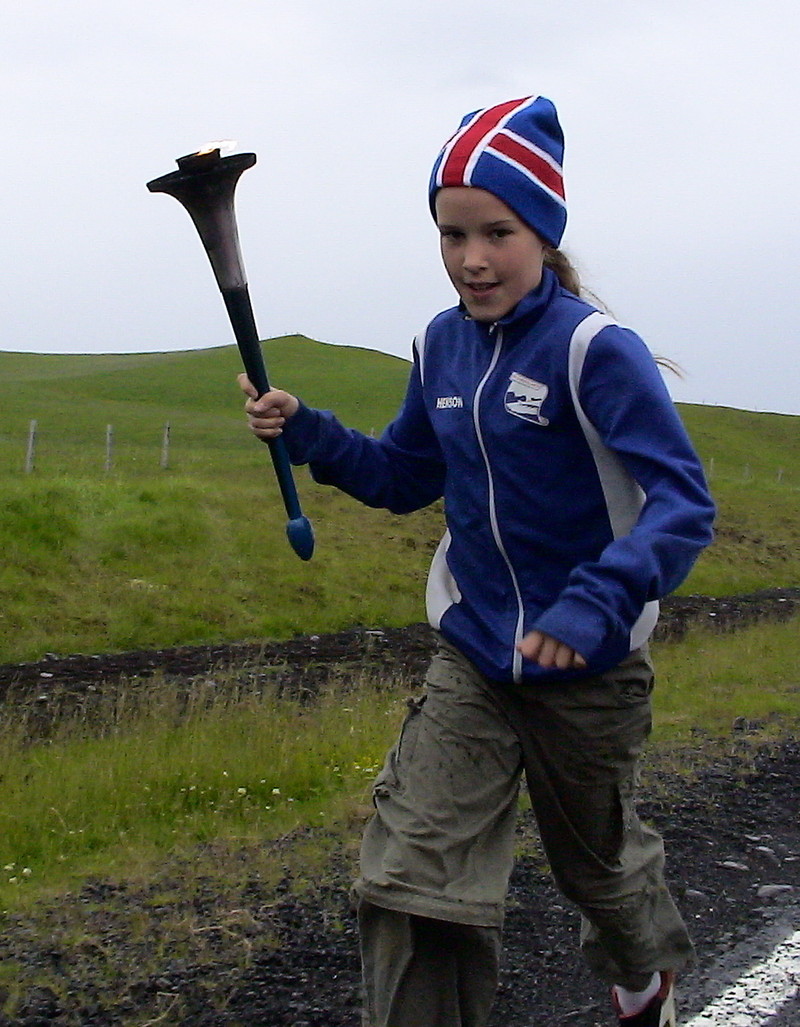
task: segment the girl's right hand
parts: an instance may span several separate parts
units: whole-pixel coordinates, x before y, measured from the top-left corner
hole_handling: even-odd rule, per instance
[[[299,400],[294,396],[282,390],[273,389],[257,399],[257,391],[244,373],[238,375],[239,386],[248,397],[245,406],[251,432],[263,440],[273,439],[280,435],[285,422],[296,413],[299,407]]]
[[[537,630],[533,630],[523,637],[517,648],[524,657],[537,663],[543,668],[547,669],[556,668],[560,670],[585,669],[587,664],[583,656],[564,643],[555,638]]]

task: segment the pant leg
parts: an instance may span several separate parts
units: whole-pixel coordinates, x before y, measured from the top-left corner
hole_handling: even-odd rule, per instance
[[[520,743],[507,718],[490,696],[480,673],[455,650],[443,643],[430,664],[424,697],[412,703],[400,734],[373,786],[374,816],[365,829],[361,847],[360,874],[353,887],[358,896],[378,906],[425,917],[480,926],[502,926],[506,890],[514,858],[514,831],[522,766]]]
[[[556,882],[563,893],[579,907],[583,915],[581,943],[583,954],[594,971],[608,981],[638,990],[646,985],[655,970],[678,969],[691,959],[694,949],[664,881],[664,848],[659,834],[639,821],[634,805],[640,751],[651,729],[650,693],[654,676],[646,652],[637,651],[611,672],[555,688],[501,693],[503,704],[519,733],[523,748],[527,782],[542,841]]]
[[[375,815],[364,832],[359,876],[354,885],[360,930],[365,996],[365,1023],[371,1027],[484,1027],[496,991],[505,895],[513,862],[515,818],[522,767],[520,743],[507,718],[488,695],[479,673],[458,653],[444,643],[431,662],[424,699],[412,703],[400,735],[374,785]]]
[[[360,899],[358,913],[365,995],[363,1027],[484,1027],[489,1017],[497,986],[501,945],[499,928],[486,928],[446,922],[381,908]]]

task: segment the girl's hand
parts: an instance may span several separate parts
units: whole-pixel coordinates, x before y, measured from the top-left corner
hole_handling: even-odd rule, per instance
[[[547,669],[556,668],[561,670],[582,669],[587,666],[586,661],[582,656],[570,647],[556,639],[539,631],[535,630],[525,636],[517,647],[524,657],[537,663],[543,668]]]
[[[280,435],[285,422],[296,413],[299,407],[299,400],[294,396],[282,390],[273,389],[257,399],[257,391],[244,373],[237,378],[241,390],[248,396],[245,406],[251,431],[258,437],[265,440],[273,439]]]

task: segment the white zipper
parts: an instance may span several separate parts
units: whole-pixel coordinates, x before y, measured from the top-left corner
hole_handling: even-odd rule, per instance
[[[483,389],[496,366],[502,349],[503,339],[503,328],[493,324],[489,332],[497,327],[497,338],[489,367],[477,387],[473,401],[473,420],[480,449],[486,469],[488,481],[490,525],[494,539],[510,574],[518,606],[518,616],[514,639],[514,647],[512,657],[512,672],[515,683],[521,682],[522,656],[516,646],[521,641],[524,623],[524,606],[521,591],[516,574],[501,537],[497,517],[494,485],[491,467],[481,428],[479,414],[479,404]]]

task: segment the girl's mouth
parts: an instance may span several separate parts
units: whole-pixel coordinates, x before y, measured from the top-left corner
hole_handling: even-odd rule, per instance
[[[498,283],[496,282],[468,282],[464,284],[468,290],[475,296],[485,296],[497,287]]]

